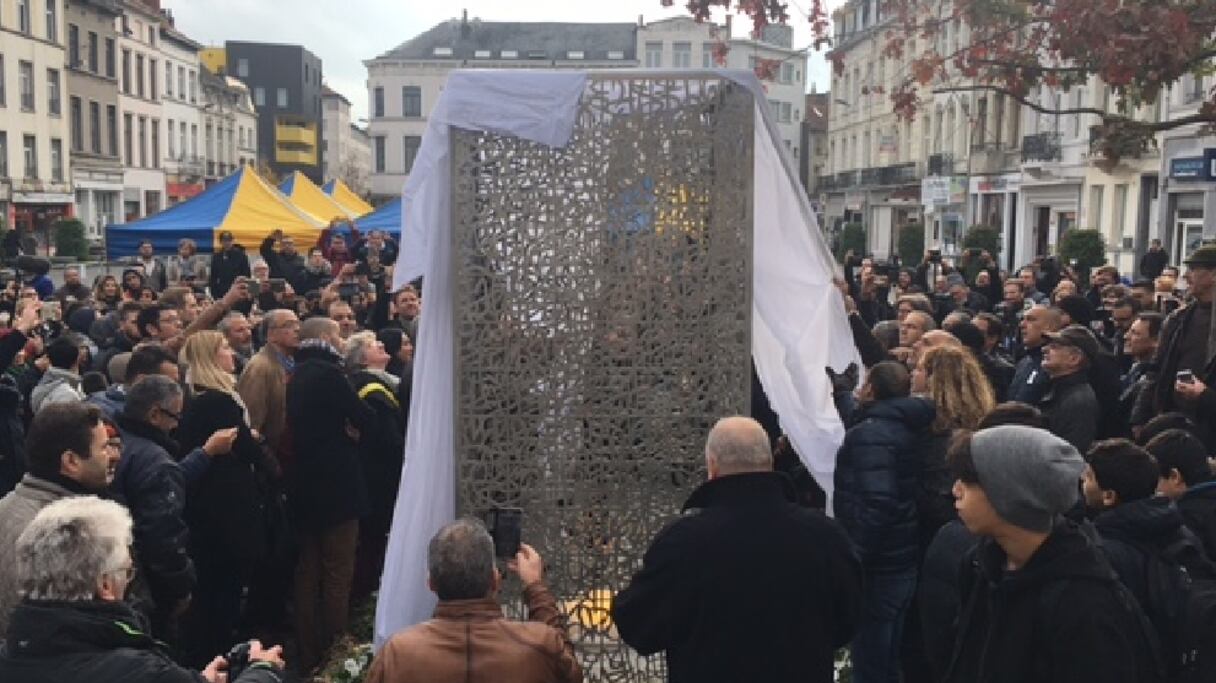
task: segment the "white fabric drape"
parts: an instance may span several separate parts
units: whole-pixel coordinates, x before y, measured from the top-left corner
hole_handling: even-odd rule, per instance
[[[402,253],[394,272],[394,289],[424,274],[424,297],[414,367],[412,401],[403,472],[376,611],[375,644],[378,649],[395,631],[430,618],[436,600],[426,587],[426,547],[434,533],[455,516],[454,424],[454,378],[451,252],[451,187],[450,128],[486,130],[558,147],[568,144],[589,74],[574,72],[460,70],[452,73],[435,108],[403,195]],[[830,495],[835,452],[843,436],[824,369],[828,365],[840,370],[857,359],[844,309],[831,283],[834,264],[766,104],[763,88],[751,71],[714,71],[750,89],[756,101],[755,148],[753,355],[757,372],[784,429],[812,474]]]

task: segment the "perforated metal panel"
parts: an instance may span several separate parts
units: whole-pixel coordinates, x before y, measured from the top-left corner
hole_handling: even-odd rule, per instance
[[[458,504],[462,514],[479,514],[497,505],[524,508],[524,538],[545,557],[549,583],[568,613],[589,681],[661,681],[662,658],[641,659],[618,640],[607,616],[611,595],[628,583],[650,541],[704,477],[703,440],[716,418],[748,410],[750,347],[753,101],[749,91],[714,76],[604,76],[593,77],[583,98],[572,143],[564,150],[488,133],[455,131],[453,146],[453,218],[457,387],[456,430]]]

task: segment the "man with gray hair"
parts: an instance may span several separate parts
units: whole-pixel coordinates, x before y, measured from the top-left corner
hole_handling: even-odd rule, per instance
[[[220,322],[217,327],[218,331],[222,333],[235,354],[235,375],[239,376],[254,354],[253,343],[252,327],[246,315],[239,311],[230,311]]]
[[[653,541],[630,585],[616,596],[611,613],[621,638],[643,656],[665,651],[671,683],[715,681],[833,681],[834,652],[849,642],[856,631],[861,607],[861,571],[848,538],[835,522],[795,503],[793,486],[784,474],[773,472],[769,439],[761,426],[749,417],[724,417],[711,429],[704,452],[709,480],[694,491],[684,506],[684,514],[664,528]]]
[[[519,575],[529,612],[529,622],[516,622],[505,619],[496,597],[503,580],[495,564],[495,543],[483,524],[477,520],[464,518],[444,526],[432,539],[428,547],[428,587],[439,596],[439,603],[431,620],[394,634],[373,661],[366,680],[371,683],[461,683],[474,675],[501,683],[577,683],[584,679],[566,632],[564,618],[543,580],[543,561],[532,546],[521,544],[517,556],[506,565]],[[467,653],[477,652],[476,661]]]
[[[122,456],[110,489],[114,498],[126,505],[134,518],[134,545],[140,560],[140,570],[153,603],[150,610],[154,635],[161,640],[171,642],[176,618],[188,605],[195,579],[192,561],[187,552],[188,531],[183,517],[187,482],[196,480],[209,466],[211,458],[230,453],[237,434],[237,428],[218,430],[202,446],[185,455],[180,464],[175,460],[180,448],[168,435],[178,425],[183,408],[183,392],[176,382],[160,375],[148,375],[128,387],[122,415],[117,420],[122,442]]]
[[[283,663],[280,646],[265,649],[257,640],[250,643],[248,666],[242,672],[231,671],[231,663],[218,656],[200,674],[176,666],[163,645],[145,633],[137,614],[123,600],[136,571],[130,550],[133,538],[131,515],[119,504],[90,496],[62,499],[43,508],[19,537],[14,552],[23,599],[14,612],[6,635],[7,645],[0,650],[0,680],[33,683],[72,681],[143,683],[202,680],[218,683],[225,670],[235,683],[279,683]]]

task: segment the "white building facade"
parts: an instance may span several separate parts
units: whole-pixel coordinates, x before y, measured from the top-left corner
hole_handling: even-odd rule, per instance
[[[183,35],[167,19],[160,27],[160,49],[162,61],[162,113],[164,124],[163,164],[166,174],[166,194],[169,206],[190,199],[205,190],[203,158],[191,146],[190,131],[198,129],[201,121],[200,107],[205,105],[198,101],[196,79],[200,69],[199,52],[203,46]]]
[[[322,94],[323,174],[325,181],[340,179],[359,195],[366,195],[370,189],[371,163],[370,139],[367,133],[352,122],[350,112],[351,104],[342,94],[323,86]]]
[[[161,56],[159,35],[162,18],[156,11],[138,0],[128,0],[123,3],[123,15],[118,18],[116,28],[118,35],[119,106],[122,155],[124,174],[123,212],[127,222],[157,213],[165,207],[166,177],[162,162],[164,146],[161,96],[163,84],[163,60]]]

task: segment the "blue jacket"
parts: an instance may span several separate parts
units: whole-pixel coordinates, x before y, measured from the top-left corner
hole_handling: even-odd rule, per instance
[[[853,541],[863,565],[868,569],[900,570],[916,567],[919,554],[919,533],[917,509],[918,482],[923,466],[923,441],[935,417],[935,407],[930,401],[920,398],[898,398],[878,402],[860,409],[857,422],[847,433],[837,456],[834,484],[835,488],[834,514]]]
[[[1026,350],[1026,354],[1016,363],[1013,379],[1005,400],[1022,402],[1036,407],[1040,405],[1050,385],[1050,377],[1042,370],[1043,346]]]

